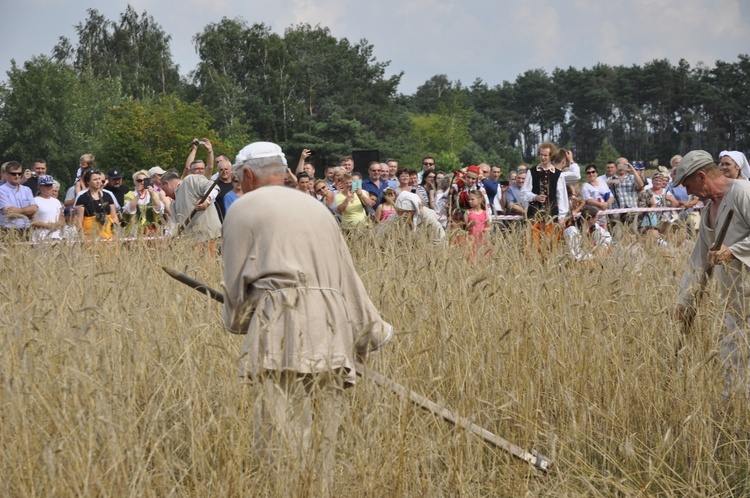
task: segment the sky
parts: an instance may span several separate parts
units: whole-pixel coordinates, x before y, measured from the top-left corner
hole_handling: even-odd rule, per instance
[[[700,62],[712,67],[717,60],[735,62],[739,54],[750,54],[750,0],[519,0],[381,0],[377,1],[341,0],[181,0],[144,0],[95,2],[91,0],[1,0],[4,17],[3,40],[0,44],[0,81],[5,82],[13,58],[19,65],[37,54],[49,55],[61,35],[76,41],[74,26],[87,18],[86,9],[94,8],[110,20],[117,20],[129,3],[140,13],[147,11],[171,38],[171,54],[182,75],[187,75],[199,62],[191,38],[208,24],[227,18],[241,18],[250,23],[263,23],[279,34],[292,25],[303,23],[328,27],[333,36],[356,42],[363,38],[373,45],[377,62],[390,62],[385,76],[403,72],[399,92],[410,95],[433,75],[444,74],[451,80],[470,85],[479,77],[490,86],[513,80],[528,70],[542,68],[551,73],[555,67],[580,69],[600,63],[611,65],[642,65],[653,60],[667,58],[673,65],[683,58],[693,66]]]

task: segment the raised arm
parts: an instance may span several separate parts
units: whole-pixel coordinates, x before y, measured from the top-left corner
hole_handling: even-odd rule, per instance
[[[204,174],[204,176],[210,180],[212,176],[215,165],[215,161],[213,147],[209,139],[207,138],[203,138],[202,141],[207,150],[207,157],[206,168]]]
[[[295,172],[297,175],[303,171],[304,169],[305,160],[311,155],[309,149],[303,149]]]
[[[195,159],[196,154],[198,149],[198,140],[196,137],[191,143],[191,148],[186,160],[182,175],[183,180],[190,172],[190,165]]]

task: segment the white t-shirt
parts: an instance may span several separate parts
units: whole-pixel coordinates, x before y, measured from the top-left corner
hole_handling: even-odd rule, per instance
[[[34,199],[38,207],[38,211],[35,215],[34,220],[46,223],[54,223],[59,220],[63,209],[63,204],[56,198],[50,198],[46,199],[39,196]],[[32,241],[36,242],[47,239],[60,239],[61,237],[59,230],[51,231],[45,228],[34,228],[32,232]]]
[[[595,186],[587,182],[582,185],[580,191],[581,199],[585,201],[592,199],[598,202],[606,202],[612,194],[606,183],[598,181],[598,186]]]

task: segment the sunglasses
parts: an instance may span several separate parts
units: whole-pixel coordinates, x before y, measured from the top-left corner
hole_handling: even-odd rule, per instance
[[[596,171],[586,171],[586,174],[595,174],[598,172]]]
[[[138,183],[144,183],[142,182],[146,179],[141,178],[143,179],[137,179],[135,180],[137,184]]]
[[[23,175],[24,174],[20,171],[18,172],[8,172],[7,174],[11,176],[17,176],[19,177]]]

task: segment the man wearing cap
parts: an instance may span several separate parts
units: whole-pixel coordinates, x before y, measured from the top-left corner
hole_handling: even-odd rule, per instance
[[[36,213],[38,209],[31,190],[27,187],[20,184],[23,173],[22,165],[16,161],[6,163],[7,182],[0,186],[0,228],[7,233],[14,233],[25,238],[30,224],[30,218]]]
[[[704,202],[697,240],[689,260],[688,267],[681,280],[675,316],[683,321],[692,314],[686,311],[694,306],[694,298],[701,276],[709,263],[714,265],[714,274],[720,293],[717,303],[726,304],[724,319],[726,334],[719,344],[721,360],[724,365],[727,394],[736,389],[745,391],[745,395],[750,396],[750,381],[747,377],[750,355],[748,351],[750,340],[750,227],[750,182],[730,179],[724,176],[710,154],[701,150],[694,150],[685,155],[676,169],[674,185],[684,185],[688,193],[697,196]],[[731,209],[734,213],[721,247],[713,247],[714,241]]]
[[[121,170],[113,168],[108,171],[107,182],[105,189],[112,193],[119,206],[124,206],[124,197],[128,190],[123,184],[123,176]]]
[[[147,171],[148,175],[151,180],[156,192],[161,191],[161,177],[165,174],[165,170],[158,166],[154,166]]]
[[[255,142],[240,150],[233,167],[242,184],[244,195],[235,201],[224,219],[222,247],[225,293],[223,320],[228,332],[247,334],[240,364],[240,375],[251,379],[258,389],[255,405],[255,444],[260,456],[281,482],[302,482],[312,479],[312,496],[328,496],[331,491],[338,428],[347,411],[343,388],[355,383],[355,356],[379,347],[390,339],[393,328],[382,319],[364,289],[338,225],[326,207],[312,196],[283,186],[287,170],[285,157],[279,145],[268,142]]]
[[[215,204],[218,190],[208,178],[199,174],[189,174],[181,181],[177,172],[171,170],[162,175],[162,190],[174,201],[171,205],[171,216],[168,226],[168,232],[174,235],[178,235],[178,229],[190,216],[195,209],[196,214],[185,228],[182,234],[189,234],[200,242],[212,240],[221,235],[221,224]],[[199,202],[207,191],[213,188],[205,201]]]
[[[166,220],[171,216],[171,210],[170,208],[172,200],[163,190],[161,180],[166,171],[159,166],[155,166],[150,168],[147,173],[152,182],[153,189],[159,196],[165,208],[164,212]]]

